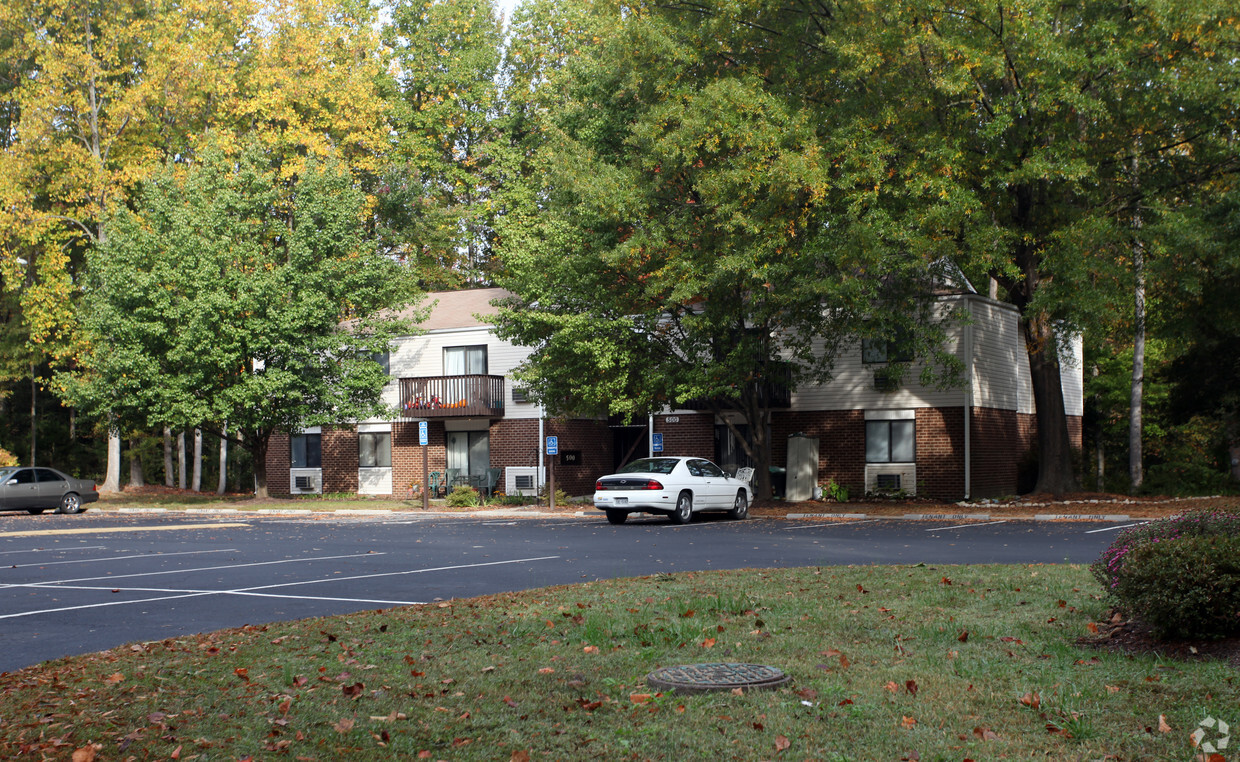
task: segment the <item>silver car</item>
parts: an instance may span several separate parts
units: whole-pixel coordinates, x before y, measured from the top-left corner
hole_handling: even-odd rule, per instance
[[[708,460],[692,457],[655,457],[636,460],[626,465],[617,473],[601,477],[596,482],[593,502],[596,508],[604,511],[610,524],[623,524],[630,512],[667,514],[673,523],[684,524],[690,521],[693,513],[705,511],[723,511],[736,520],[746,518],[753,491],[747,481],[728,476],[720,467]]]
[[[96,484],[92,481],[70,477],[54,469],[43,467],[0,467],[0,510],[23,510],[36,515],[50,509],[56,509],[63,514],[74,514],[82,512],[84,503],[96,502],[99,498]]]

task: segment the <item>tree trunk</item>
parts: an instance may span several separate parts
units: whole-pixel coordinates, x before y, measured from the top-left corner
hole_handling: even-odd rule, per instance
[[[1130,492],[1135,493],[1143,484],[1143,455],[1142,440],[1143,390],[1146,335],[1146,313],[1145,292],[1146,280],[1143,243],[1139,237],[1142,226],[1140,207],[1138,167],[1138,153],[1134,152],[1131,164],[1133,189],[1138,192],[1135,199],[1131,221],[1133,232],[1132,252],[1134,279],[1134,299],[1133,354],[1130,397],[1129,458]]]
[[[114,416],[109,416],[107,453],[106,472],[104,482],[100,487],[101,492],[115,493],[120,491],[120,477],[122,453],[121,439],[119,433],[116,429]]]
[[[226,423],[222,430],[219,442],[219,467],[216,494],[221,496],[226,493],[227,477],[227,452],[228,446],[227,439],[223,436],[227,431]]]
[[[1036,408],[1037,434],[1039,449],[1039,470],[1035,493],[1051,493],[1057,499],[1078,489],[1074,474],[1071,445],[1064,406],[1058,346],[1050,320],[1043,313],[1022,321],[1029,355],[1031,378]]]
[[[260,499],[268,498],[267,476],[265,459],[269,437],[255,434],[252,439],[246,440],[252,457],[254,473],[255,489],[255,498]]]
[[[1102,401],[1101,394],[1095,389],[1094,400],[1095,409],[1099,412],[1094,415],[1091,427],[1091,434],[1095,447],[1095,491],[1100,492],[1105,492],[1105,472],[1106,468],[1105,457],[1104,432],[1102,421],[1101,408]],[[1099,366],[1095,362],[1091,369],[1091,374],[1096,380],[1100,374]]]
[[[37,465],[36,457],[37,451],[36,445],[37,439],[37,384],[35,376],[35,367],[33,363],[30,366],[31,397],[30,408],[30,434],[29,465],[33,466]]]
[[[172,439],[170,427],[163,427],[163,453],[164,475],[164,482],[165,486],[170,488],[174,486],[174,470],[172,448]]]
[[[138,487],[144,486],[144,476],[143,469],[138,450],[138,440],[134,438],[130,440],[130,471],[129,486]]]
[[[201,492],[202,470],[202,458],[203,436],[200,428],[194,428],[193,449],[192,488],[194,492]]]
[[[178,488],[184,491],[187,487],[187,458],[186,437],[185,432],[183,429],[178,432],[177,441],[178,477]]]

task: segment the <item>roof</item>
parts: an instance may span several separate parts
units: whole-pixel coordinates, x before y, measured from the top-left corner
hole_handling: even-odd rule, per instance
[[[457,291],[430,292],[418,303],[417,308],[423,308],[429,305],[434,305],[428,318],[417,326],[423,330],[434,330],[463,328],[492,325],[494,321],[487,319],[499,313],[499,309],[491,304],[492,300],[512,296],[510,292],[500,288],[486,288]],[[402,313],[402,317],[409,317],[412,310],[407,310]]]

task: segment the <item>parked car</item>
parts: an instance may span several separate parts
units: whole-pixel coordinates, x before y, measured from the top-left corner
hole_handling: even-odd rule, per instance
[[[693,513],[707,511],[726,511],[731,518],[744,519],[753,495],[748,481],[728,476],[719,466],[705,459],[690,457],[654,457],[636,460],[621,468],[619,472],[602,477],[596,481],[593,502],[596,508],[605,511],[608,521],[613,524],[623,524],[630,512],[660,513],[668,515],[673,523],[684,524],[690,521]]]
[[[99,497],[96,484],[92,481],[74,478],[54,469],[43,467],[0,467],[0,510],[23,510],[36,515],[50,509],[56,509],[63,514],[75,514],[81,512],[85,503],[98,501]]]

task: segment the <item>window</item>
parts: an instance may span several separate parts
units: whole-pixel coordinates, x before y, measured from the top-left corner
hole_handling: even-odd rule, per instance
[[[447,431],[447,468],[458,472],[454,476],[463,483],[470,483],[471,478],[476,480],[485,477],[490,466],[489,447],[489,432],[484,430],[477,431]]]
[[[359,433],[359,468],[391,468],[391,435],[387,432],[380,433]]]
[[[904,420],[867,420],[866,425],[866,461],[870,463],[915,462],[915,433],[914,420]]]
[[[911,343],[906,338],[890,341],[883,339],[862,339],[862,361],[866,364],[873,364],[893,362],[911,362],[913,358]]]
[[[448,376],[461,375],[487,375],[487,348],[484,344],[479,346],[455,347],[444,348],[444,374]]]
[[[390,356],[389,352],[376,352],[371,355],[372,361],[378,363],[382,369],[385,376],[390,375]]]
[[[290,445],[291,467],[296,468],[321,468],[321,434],[295,434],[290,437]]]

